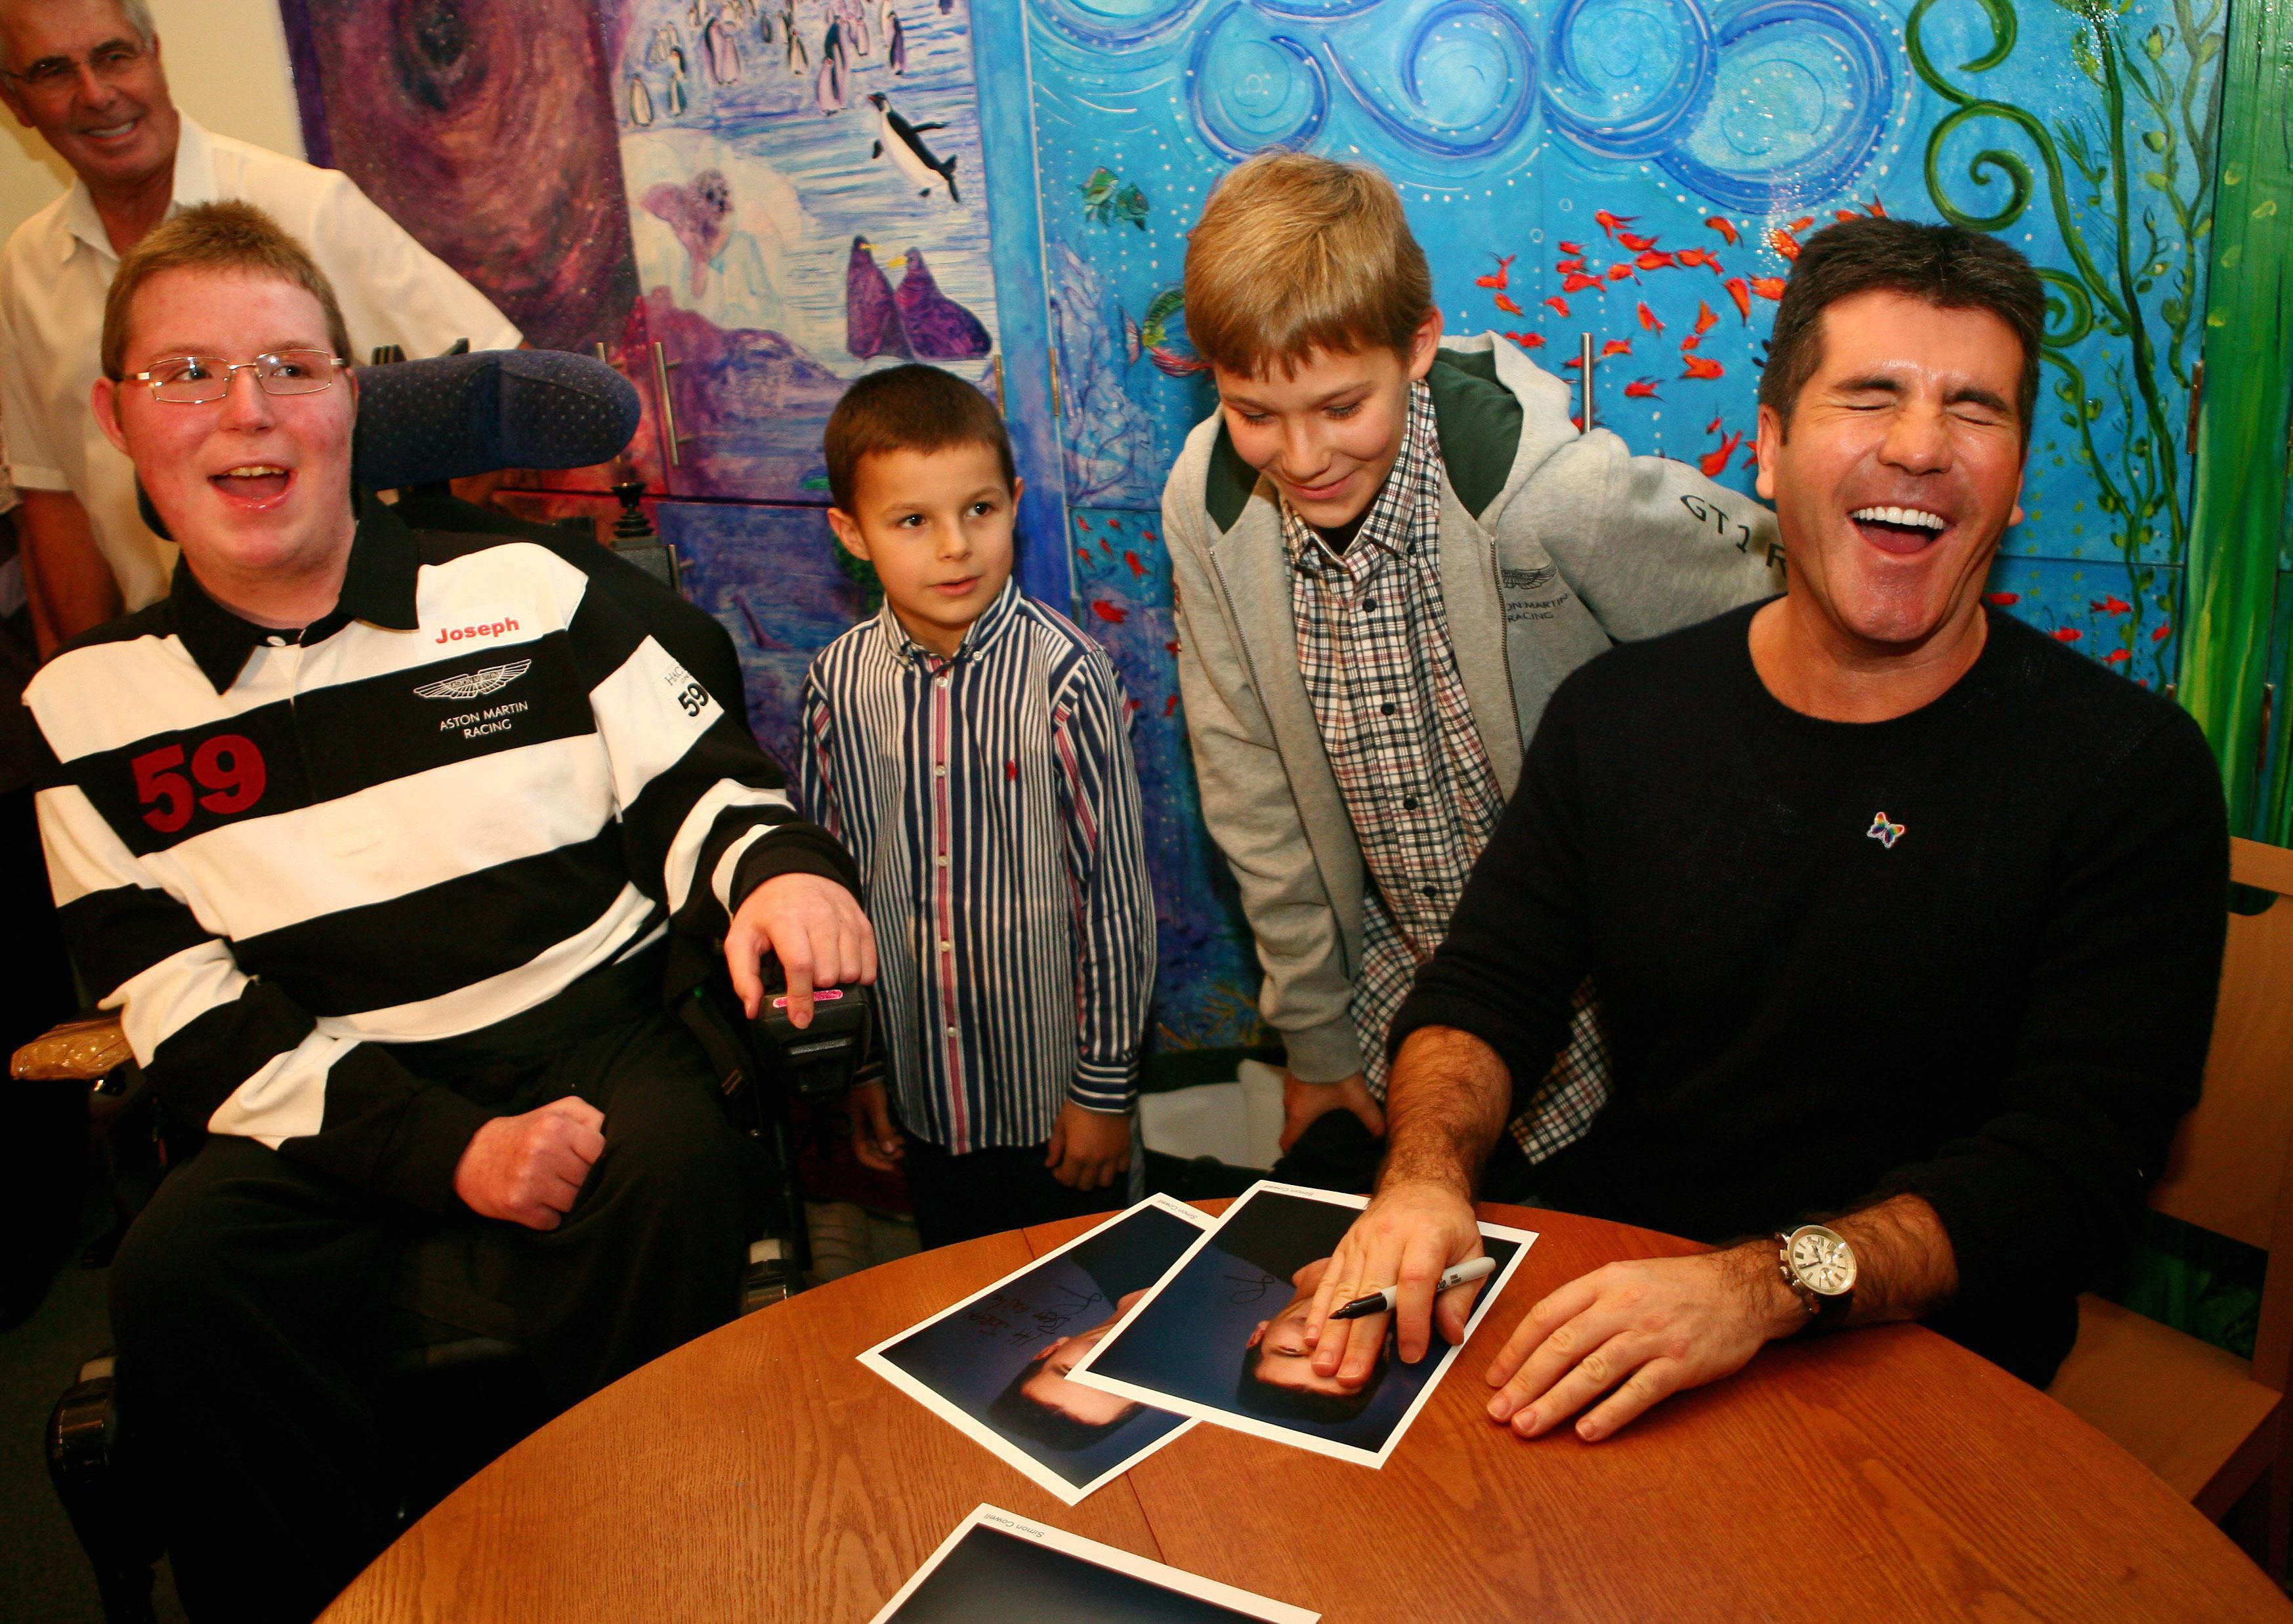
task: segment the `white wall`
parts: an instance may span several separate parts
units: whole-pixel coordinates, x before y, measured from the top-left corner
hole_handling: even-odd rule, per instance
[[[274,0],[150,0],[173,96],[178,106],[210,130],[300,158],[304,151],[283,30]],[[0,123],[11,139],[0,139],[0,240],[70,184],[70,172],[36,133],[19,125],[0,109]]]

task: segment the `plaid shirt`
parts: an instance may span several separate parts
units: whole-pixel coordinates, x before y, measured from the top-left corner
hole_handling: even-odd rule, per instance
[[[1439,587],[1439,520],[1443,472],[1429,389],[1414,381],[1402,447],[1394,468],[1345,552],[1334,552],[1285,501],[1282,519],[1301,675],[1371,881],[1365,901],[1363,961],[1349,1006],[1372,1093],[1382,1101],[1387,1079],[1386,1035],[1418,969],[1439,944],[1471,872],[1498,822],[1505,800],[1471,715],[1454,657]],[[1608,1060],[1589,983],[1579,989],[1568,1045],[1510,1130],[1533,1162],[1579,1137],[1608,1095]]]

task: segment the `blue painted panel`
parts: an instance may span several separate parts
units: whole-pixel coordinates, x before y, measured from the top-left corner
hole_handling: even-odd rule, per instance
[[[824,510],[814,507],[660,502],[653,513],[658,532],[678,551],[685,594],[717,618],[732,635],[746,676],[748,715],[756,738],[792,774],[800,731],[803,681],[814,656],[864,617],[862,587],[828,529]]]
[[[1144,503],[1205,404],[1175,311],[1187,230],[1219,175],[1246,153],[1279,142],[1376,163],[1400,185],[1451,329],[1508,331],[1565,377],[1583,332],[1597,336],[1600,416],[1637,448],[1690,460],[1748,489],[1754,387],[1774,303],[1801,237],[1847,211],[1954,217],[2001,233],[2044,269],[2054,305],[2028,499],[2047,514],[2084,504],[2089,521],[2068,544],[2027,532],[2009,546],[2167,562],[2181,557],[2187,510],[2186,377],[2196,359],[2221,7],[2142,0],[2112,8],[1950,0],[1906,9],[1882,0],[1027,0],[1046,247],[1064,388],[1093,408],[1068,424],[1069,481],[1081,499]]]
[[[1151,1051],[1237,1046],[1255,1042],[1260,1025],[1255,1001],[1260,974],[1230,876],[1203,822],[1176,675],[1177,634],[1173,622],[1168,555],[1159,537],[1160,513],[1095,509],[1073,512],[1069,536],[1080,623],[1105,645],[1128,689],[1133,709],[1133,745],[1142,785],[1146,836],[1157,904],[1159,969],[1149,1045]]]
[[[1998,559],[1988,581],[1988,601],[2094,659],[2151,689],[2161,691],[2173,681],[2181,630],[2178,618],[2184,570],[2179,567],[2138,565],[2129,568],[2118,561],[2018,557]]]

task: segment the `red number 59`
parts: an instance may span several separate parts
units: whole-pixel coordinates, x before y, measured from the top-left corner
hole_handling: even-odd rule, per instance
[[[257,746],[242,735],[219,735],[203,741],[190,760],[190,774],[207,793],[198,796],[196,804],[222,816],[247,811],[260,800],[267,783],[266,767]],[[168,745],[135,758],[130,763],[139,799],[148,809],[142,817],[156,831],[169,835],[185,828],[193,814],[194,798],[191,787],[179,770],[186,760],[181,745]]]

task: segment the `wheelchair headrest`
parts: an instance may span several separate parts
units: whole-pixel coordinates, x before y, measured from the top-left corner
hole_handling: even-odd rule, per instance
[[[366,489],[390,489],[515,468],[558,469],[604,463],[622,452],[638,427],[641,408],[635,387],[609,364],[591,357],[547,350],[475,352],[358,368],[361,400],[354,447],[354,482]]]
[[[513,468],[553,469],[586,466],[611,460],[624,450],[640,424],[641,406],[635,387],[608,363],[587,356],[552,351],[498,351],[465,353],[357,368],[360,403],[353,443],[353,485],[369,491],[401,489]],[[138,480],[138,508],[146,525],[161,537],[173,538]]]

